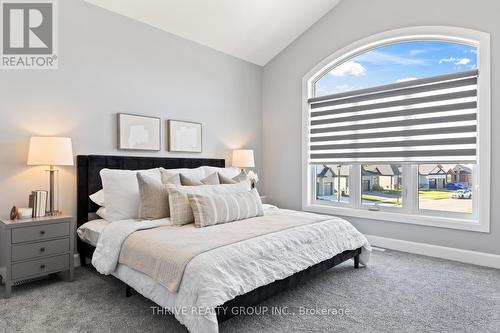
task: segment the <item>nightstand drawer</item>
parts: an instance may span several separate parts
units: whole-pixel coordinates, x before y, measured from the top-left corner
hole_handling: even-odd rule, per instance
[[[21,263],[12,265],[12,279],[18,279],[37,275],[41,275],[52,272],[65,270],[69,269],[69,254],[58,256]]]
[[[53,238],[58,237],[69,236],[69,223],[58,223],[56,224],[50,224],[39,226],[26,227],[13,229],[12,232],[12,243],[17,243],[30,241],[34,241]]]
[[[65,239],[55,240],[43,242],[27,244],[23,245],[14,245],[12,248],[12,261],[16,261],[46,256],[65,253],[69,251],[70,242],[69,237]]]

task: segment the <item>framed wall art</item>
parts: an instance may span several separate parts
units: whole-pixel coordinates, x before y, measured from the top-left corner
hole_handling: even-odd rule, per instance
[[[118,116],[118,148],[122,150],[134,150],[157,151],[161,151],[161,122],[160,118],[138,115],[119,113]]]
[[[191,122],[174,120],[167,120],[168,136],[168,151],[173,152],[194,152],[198,153],[202,152],[202,124],[200,123]]]

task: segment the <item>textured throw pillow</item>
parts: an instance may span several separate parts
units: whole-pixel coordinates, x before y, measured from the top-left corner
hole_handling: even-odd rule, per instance
[[[162,175],[161,181],[164,185],[165,184],[182,185],[181,182],[180,174],[174,174],[169,177]]]
[[[169,206],[167,185],[179,185],[180,181],[178,175],[172,177],[166,180],[166,184],[156,179],[147,176],[141,173],[137,173],[137,177],[139,188],[140,199],[139,212],[139,218],[149,220],[164,218],[169,216]]]
[[[217,173],[221,174],[225,177],[230,178],[230,179],[236,176],[241,172],[241,168],[231,167],[218,167],[205,166],[201,167],[205,170],[205,174],[208,175],[212,174],[217,172]]]
[[[221,174],[222,173],[218,173],[219,183],[222,184],[237,184],[238,182]]]
[[[140,198],[137,178],[136,174],[140,172],[160,181],[160,173],[158,168],[153,169],[133,171],[129,170],[103,169],[100,172],[103,187],[104,201],[104,205],[106,208],[106,219],[111,222],[128,219],[137,219],[139,215],[139,208]]]
[[[233,180],[240,183],[241,182],[249,182],[250,184],[250,180],[244,170],[240,170],[242,171],[236,176],[231,179]]]
[[[204,195],[229,193],[248,192],[250,188],[249,184],[245,183],[240,184],[222,185],[189,186],[180,186],[168,185],[168,195],[170,210],[170,217],[172,225],[181,225],[193,222],[194,220],[193,212],[189,201],[188,194],[199,194]]]
[[[217,173],[214,173],[200,180],[193,179],[186,176],[184,174],[180,174],[180,180],[182,185],[185,186],[190,186],[211,185],[216,185],[220,183],[219,180]]]
[[[245,183],[251,186],[251,181],[245,171],[241,170],[239,174],[232,178],[229,178],[221,174],[219,174],[219,180],[220,184],[230,184],[241,183]]]
[[[205,178],[207,174],[206,174],[204,168],[203,170],[203,167],[192,169],[187,168],[169,169],[159,168],[161,176],[163,182],[166,183],[166,180],[176,175],[183,174],[183,175],[196,180],[201,181],[201,179]]]
[[[216,185],[220,184],[219,178],[217,172],[215,172],[202,179],[201,182],[205,185]]]
[[[186,186],[196,186],[203,185],[203,183],[199,180],[191,178],[183,174],[180,174],[181,185]]]
[[[263,215],[263,209],[259,194],[255,188],[253,190],[245,192],[223,194],[211,195],[188,194],[189,201],[193,212],[196,227],[203,227],[230,222]]]

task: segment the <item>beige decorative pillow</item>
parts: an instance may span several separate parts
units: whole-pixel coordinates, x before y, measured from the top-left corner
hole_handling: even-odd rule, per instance
[[[182,185],[185,186],[196,186],[203,185],[202,181],[190,178],[182,174],[180,174],[180,180]]]
[[[167,185],[158,180],[139,172],[137,174],[137,178],[139,189],[140,202],[139,209],[139,218],[150,220],[162,218],[169,216],[169,206],[167,184],[168,184],[173,185],[180,185],[180,180],[178,176],[174,176],[166,180]]]
[[[245,183],[240,184],[218,185],[192,186],[179,186],[171,185],[167,186],[168,192],[168,197],[170,209],[170,217],[172,225],[181,225],[193,222],[194,220],[193,211],[189,201],[188,194],[198,194],[203,195],[218,194],[231,193],[248,192],[250,188],[249,184]]]
[[[205,177],[206,177],[205,171],[202,166],[198,168],[192,169],[188,168],[168,169],[161,168],[159,169],[161,176],[163,182],[166,183],[166,180],[172,177],[172,176],[182,174],[192,179],[198,180],[199,181]]]
[[[181,181],[180,174],[175,174],[168,177],[166,176],[168,175],[162,175],[162,183],[165,184],[178,185],[182,185]]]
[[[216,185],[220,184],[219,178],[217,172],[215,172],[213,173],[201,180],[202,183],[206,185]]]
[[[182,185],[185,186],[190,186],[211,185],[216,185],[220,183],[219,180],[217,173],[214,173],[210,175],[199,181],[195,179],[190,178],[182,174],[180,174],[180,180]]]
[[[192,209],[196,227],[205,227],[218,224],[230,222],[263,215],[263,209],[260,197],[256,189],[252,189],[251,191],[235,193],[219,194],[210,195],[188,194],[189,201]]]
[[[243,170],[237,175],[231,179],[239,183],[242,182],[249,182],[250,184],[250,180],[244,170]]]
[[[237,184],[238,182],[221,174],[222,173],[218,173],[219,183],[222,184]]]

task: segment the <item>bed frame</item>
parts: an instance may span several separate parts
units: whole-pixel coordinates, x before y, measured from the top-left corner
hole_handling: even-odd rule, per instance
[[[196,168],[202,166],[225,167],[225,159],[179,158],[145,157],[118,156],[81,155],[77,157],[77,223],[78,227],[90,220],[95,219],[95,213],[99,207],[89,199],[89,195],[98,191],[102,188],[100,170],[106,168],[128,170],[137,170],[161,167],[168,169],[179,168]],[[286,278],[261,287],[228,301],[216,309],[219,323],[232,317],[239,311],[232,311],[246,307],[252,307],[280,292],[290,289],[339,264],[350,259],[354,259],[354,268],[359,268],[359,257],[361,253],[361,248],[346,251]],[[95,248],[91,245],[82,241],[77,236],[77,248],[82,266],[86,265],[87,259],[91,259]],[[132,289],[125,284],[125,295],[130,297]]]

